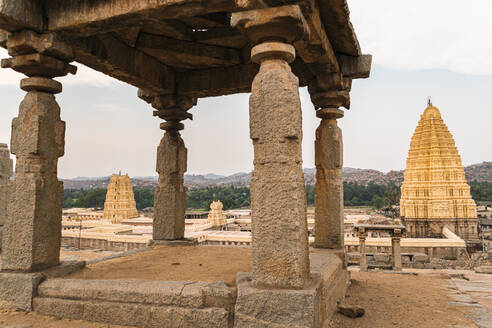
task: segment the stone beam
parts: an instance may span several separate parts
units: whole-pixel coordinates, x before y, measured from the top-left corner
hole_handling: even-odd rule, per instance
[[[175,81],[174,70],[152,57],[137,49],[131,47],[108,33],[102,36],[73,40],[75,56],[76,61],[110,76],[137,87],[154,92],[158,94],[172,93],[174,91]]]
[[[340,55],[337,55],[338,59],[341,69],[342,74],[346,77],[355,79],[360,78],[368,78],[370,75],[371,66],[372,62],[372,55],[367,54],[358,56],[357,57],[338,54]]]
[[[318,7],[314,4],[312,8],[304,7],[303,13],[310,30],[310,40],[300,40],[295,43],[296,49],[299,55],[303,60],[314,75],[321,75],[332,72],[336,72],[340,71],[338,62],[331,44],[325,32],[325,29],[321,19]]]
[[[43,15],[42,17],[43,10],[41,1],[35,0],[0,0],[0,28],[10,31],[15,31],[20,29],[27,28],[40,32],[43,30]]]
[[[160,35],[156,35],[144,33],[141,33],[136,44],[136,48],[143,51],[148,54],[157,58],[165,64],[177,67],[190,68],[194,68],[220,66],[231,66],[241,64],[242,60],[240,51],[235,49],[228,48],[196,43],[197,42],[184,41],[171,38]]]
[[[48,18],[48,30],[53,31],[65,30],[85,35],[106,32],[113,26],[123,25],[127,27],[137,23],[143,19],[154,17],[160,19],[185,17],[201,15],[214,12],[230,11],[234,8],[235,4],[233,0],[209,0],[205,1],[195,0],[104,0],[97,1],[77,0],[58,0],[56,4],[46,6],[46,14]]]
[[[181,73],[176,73],[177,89],[180,95],[181,94],[199,98],[204,97],[218,96],[239,93],[245,93],[250,92],[253,79],[258,71],[258,65],[251,64],[249,65],[240,65],[223,68],[216,68],[190,71]]]

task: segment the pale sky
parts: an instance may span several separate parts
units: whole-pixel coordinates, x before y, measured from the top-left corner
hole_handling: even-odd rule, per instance
[[[488,0],[433,0],[429,1],[349,0],[352,21],[364,53],[373,54],[373,68],[370,79],[354,80],[351,94],[352,106],[340,123],[344,136],[344,166],[378,169],[384,171],[404,169],[409,142],[421,114],[425,108],[427,96],[432,96],[433,102],[441,111],[444,120],[453,135],[465,165],[492,160],[492,61],[492,45],[490,41],[492,1]],[[137,97],[135,88],[80,66],[77,75],[58,79],[64,84],[64,92],[56,96],[62,109],[62,118],[67,124],[65,156],[59,160],[59,177],[66,178],[81,176],[104,176],[120,170],[134,176],[155,175],[155,154],[162,132],[159,128],[160,119],[152,117],[152,108]],[[253,152],[248,130],[248,94],[201,99],[192,111],[194,121],[186,121],[183,136],[188,149],[188,173],[200,174],[204,173],[229,174],[252,170]],[[11,119],[17,115],[18,105],[25,93],[18,88],[21,75],[5,69],[0,72],[0,97],[2,104],[0,115],[0,142],[9,143]],[[315,116],[306,90],[301,88],[301,99],[303,110],[303,153],[304,167],[314,167],[314,133],[319,121]],[[0,50],[0,58],[8,57],[6,51]]]

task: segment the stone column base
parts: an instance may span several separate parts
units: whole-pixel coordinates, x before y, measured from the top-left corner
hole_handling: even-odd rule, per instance
[[[8,273],[0,272],[0,309],[5,310],[13,310],[32,311],[32,300],[36,293],[38,286],[44,277],[44,275],[40,273]]]
[[[315,254],[311,253],[311,277],[309,285],[303,289],[296,290],[288,289],[261,289],[251,286],[251,273],[238,273],[237,278],[238,295],[235,307],[235,314],[234,327],[265,328],[287,327],[310,328],[327,326],[336,310],[337,302],[343,298],[347,289],[348,275],[347,271],[343,269],[342,261],[328,250],[317,250]]]

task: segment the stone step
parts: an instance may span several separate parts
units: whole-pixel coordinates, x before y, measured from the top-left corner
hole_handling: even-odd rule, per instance
[[[132,325],[144,327],[230,327],[232,323],[236,291],[226,286],[224,282],[189,282],[151,281],[132,279],[105,280],[61,279],[49,279],[38,286],[38,296],[34,298],[33,307],[36,312],[61,318],[77,319],[111,324]]]

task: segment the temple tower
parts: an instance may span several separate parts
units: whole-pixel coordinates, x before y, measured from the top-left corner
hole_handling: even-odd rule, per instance
[[[111,178],[108,186],[104,208],[103,218],[111,220],[112,223],[120,223],[122,220],[132,218],[138,217],[133,191],[128,174],[124,175],[117,175],[113,174]]]
[[[223,212],[223,205],[221,201],[213,201],[210,206],[211,211],[209,212],[208,217],[208,223],[212,224],[215,227],[221,227],[226,225],[227,223],[226,216]]]
[[[446,227],[461,237],[468,240],[478,238],[476,205],[471,197],[470,188],[466,181],[461,159],[451,134],[442,119],[439,110],[429,101],[428,106],[423,113],[412,138],[408,155],[400,203],[400,211],[410,237],[433,237],[441,235],[442,229]]]

